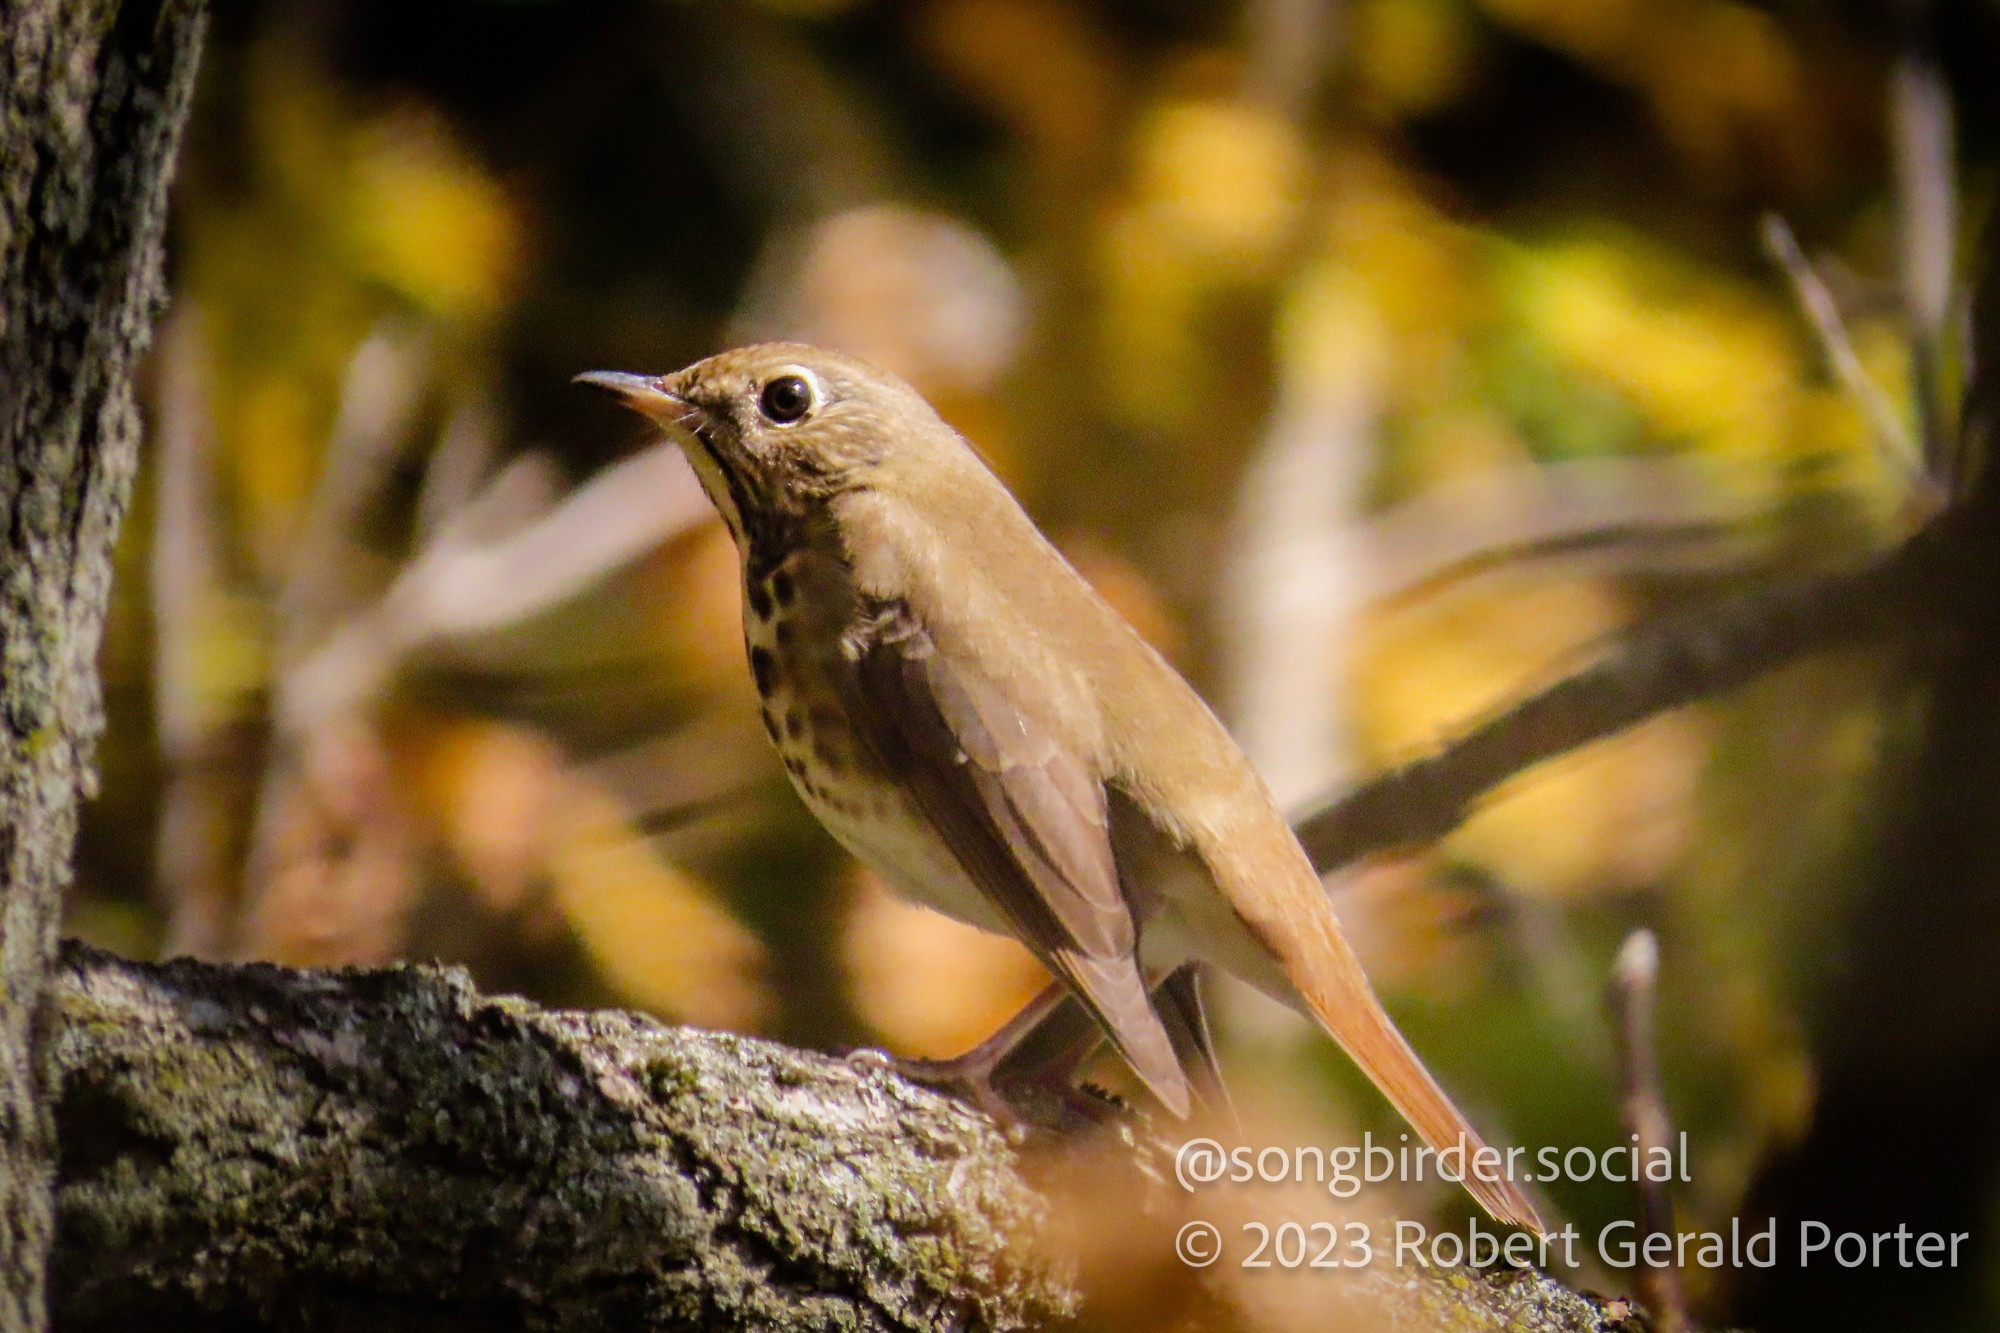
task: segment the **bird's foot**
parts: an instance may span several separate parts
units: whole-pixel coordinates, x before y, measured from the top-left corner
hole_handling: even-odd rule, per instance
[[[936,1089],[976,1107],[1003,1126],[1062,1131],[1099,1127],[1125,1111],[1124,1104],[1108,1093],[1072,1082],[1069,1076],[1052,1072],[1009,1069],[1008,1062],[980,1049],[953,1059],[898,1058],[875,1049],[852,1051],[846,1060],[860,1067],[889,1069],[908,1081]]]
[[[849,1066],[858,1070],[870,1070],[895,1069],[897,1060],[887,1052],[878,1048],[870,1047],[860,1047],[848,1051],[842,1058]]]

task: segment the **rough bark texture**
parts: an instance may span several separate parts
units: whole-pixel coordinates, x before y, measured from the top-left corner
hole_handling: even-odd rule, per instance
[[[887,1073],[748,1039],[665,1028],[631,1015],[560,1013],[475,994],[459,972],[418,967],[324,973],[192,963],[134,964],[71,944],[54,978],[50,1051],[59,1084],[59,1233],[51,1290],[64,1329],[146,1328],[1011,1329],[1063,1323],[1083,1299],[1049,1199],[1032,1180],[1060,1189],[1064,1173],[1028,1166],[1019,1147],[977,1112]],[[1599,1307],[1537,1274],[1381,1270],[1338,1278],[1370,1328],[1580,1330],[1609,1326]]]
[[[0,1330],[38,1328],[50,1225],[48,1117],[37,1087],[35,1036],[45,973],[54,948],[61,892],[69,877],[78,798],[91,784],[93,746],[102,721],[95,662],[110,573],[110,551],[133,473],[138,428],[130,377],[162,300],[161,251],[167,178],[187,106],[202,24],[199,0],[0,0]]]

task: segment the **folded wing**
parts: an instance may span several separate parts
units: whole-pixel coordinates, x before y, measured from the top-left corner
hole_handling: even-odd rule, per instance
[[[898,782],[970,879],[1022,941],[1082,1000],[1141,1079],[1176,1115],[1188,1115],[1191,1089],[1165,1028],[1151,1003],[1137,954],[1137,929],[1119,878],[1109,834],[1105,791],[1086,763],[1005,691],[969,665],[949,662],[905,604],[893,602],[876,605],[847,636],[841,691],[857,740]]]

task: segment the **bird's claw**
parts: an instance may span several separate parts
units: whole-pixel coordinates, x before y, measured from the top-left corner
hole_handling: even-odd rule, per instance
[[[859,1047],[848,1052],[842,1057],[844,1062],[854,1069],[862,1071],[893,1070],[897,1067],[897,1060],[887,1052],[874,1047]]]
[[[976,1107],[1004,1127],[1071,1131],[1103,1125],[1126,1109],[1116,1098],[1061,1077],[1012,1074],[977,1053],[956,1059],[938,1060],[891,1058],[887,1066],[905,1080],[932,1088]]]

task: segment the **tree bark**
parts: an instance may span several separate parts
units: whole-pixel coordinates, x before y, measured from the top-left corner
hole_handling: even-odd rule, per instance
[[[111,548],[134,471],[138,429],[131,378],[162,300],[161,261],[166,185],[189,98],[202,27],[200,0],[0,0],[0,1331],[42,1327],[46,1254],[50,1238],[50,1122],[37,1069],[37,1025],[72,853],[79,798],[93,786],[93,751],[103,717],[95,661],[107,597]]]
[[[1066,1323],[1083,1298],[1060,1190],[1076,1187],[1067,1145],[1050,1161],[970,1108],[889,1073],[752,1039],[666,1028],[626,1013],[560,1013],[475,994],[460,972],[423,966],[330,973],[196,963],[137,964],[71,943],[53,980],[50,1047],[62,1159],[52,1304],[64,1329],[393,1327],[397,1329],[1007,1330]],[[1536,1273],[1406,1269],[1379,1267],[1327,1276],[1333,1308],[1367,1312],[1354,1326],[1387,1329],[1582,1330],[1615,1326],[1617,1316]],[[1110,1156],[1142,1165],[1159,1148],[1143,1140]],[[1149,1186],[1162,1207],[1178,1198],[1168,1171]],[[1083,1209],[1114,1207],[1095,1186]]]

